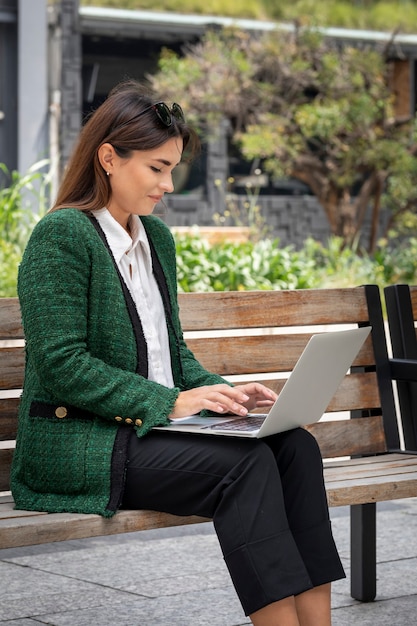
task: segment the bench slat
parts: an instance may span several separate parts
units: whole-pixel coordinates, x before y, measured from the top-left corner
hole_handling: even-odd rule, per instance
[[[10,449],[0,449],[0,491],[5,491],[10,489],[10,469],[14,450],[9,448]]]
[[[38,512],[19,510],[14,508],[14,503],[12,498],[7,502],[2,501],[0,497],[0,520],[4,519],[8,519],[25,517],[47,515],[47,512]]]
[[[354,324],[367,321],[369,317],[365,295],[362,287],[356,288],[311,289],[268,292],[268,306],[264,306],[264,292],[255,291],[239,292],[214,292],[209,294],[193,293],[179,294],[179,303],[181,311],[181,318],[184,331],[199,330],[203,328],[214,330],[241,327],[248,327],[301,326],[327,324]]]
[[[345,377],[332,399],[327,410],[334,411],[352,411],[360,409],[367,409],[380,407],[381,403],[377,384],[376,375],[373,371],[364,373],[350,375]]]
[[[378,462],[373,464],[360,463],[356,465],[351,463],[344,465],[344,471],[342,479],[348,481],[359,479],[363,479],[367,480],[376,477],[382,477],[385,475],[395,476],[406,475],[410,473],[414,474],[417,468],[415,456],[410,460],[398,460],[395,464],[392,460],[393,454],[389,453],[388,455],[378,455]],[[326,467],[326,480],[340,480],[340,474],[341,466],[336,467]]]
[[[344,456],[352,456],[360,454],[373,454],[386,452],[386,447],[382,419],[383,418],[379,416],[368,417],[364,420],[360,418],[347,420],[323,421],[307,426],[307,430],[315,436],[319,445],[323,458],[332,458]]]
[[[25,355],[23,347],[9,347],[5,348],[0,348],[0,390],[17,389],[21,388],[24,374]]]
[[[331,506],[338,506],[392,500],[417,496],[417,455],[411,454],[398,454],[390,453],[376,456],[326,463],[324,471],[329,504]]]
[[[410,291],[410,296],[412,305],[413,313],[413,319],[417,321],[417,286],[413,285],[409,285]]]
[[[326,482],[329,506],[345,506],[355,504],[364,504],[376,502],[392,500],[417,496],[417,462],[416,464],[415,471],[404,474],[395,474],[391,476],[387,473],[376,477],[363,477],[350,480],[333,480],[328,483]]]
[[[20,307],[17,298],[1,298],[0,317],[0,340],[17,339],[23,339],[24,335],[20,315]]]
[[[417,496],[417,471],[412,478],[409,474],[401,480],[397,478],[389,482],[389,477],[379,479],[370,484],[364,481],[364,484],[356,484],[349,486],[343,483],[334,483],[328,487],[327,494],[328,502],[330,507],[343,506],[349,506],[353,504],[367,504],[375,502],[388,501],[412,497]]]
[[[42,516],[35,515],[24,517],[18,517],[0,520],[0,548],[36,545],[45,543],[124,533],[159,528],[205,522],[210,521],[205,518],[194,516],[185,517],[150,511],[126,511],[119,511],[113,518],[107,519],[97,515],[60,513],[46,514]]]
[[[4,399],[0,399],[0,441],[15,439],[17,430],[17,419],[19,402],[19,398],[8,398]]]
[[[221,375],[228,375],[279,371],[283,372],[292,370],[313,333],[298,333],[294,334],[259,336],[187,338],[187,345],[206,368]],[[374,359],[371,342],[368,338],[352,365],[359,366],[366,366],[374,363]]]

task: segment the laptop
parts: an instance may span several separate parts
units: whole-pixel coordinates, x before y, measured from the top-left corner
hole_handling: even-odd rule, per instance
[[[267,414],[250,413],[245,417],[222,415],[218,417],[194,415],[174,420],[167,426],[154,428],[158,430],[177,432],[241,437],[262,438],[319,421],[365,340],[371,331],[371,326],[346,330],[313,334],[283,387],[276,401]]]

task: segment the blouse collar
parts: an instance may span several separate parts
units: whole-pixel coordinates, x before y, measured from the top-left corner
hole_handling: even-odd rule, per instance
[[[112,215],[107,208],[103,208],[94,212],[94,215],[105,233],[114,257],[117,263],[120,263],[123,255],[131,253],[140,242],[147,253],[147,258],[150,259],[150,248],[145,229],[140,219],[137,215],[130,215],[129,219],[130,235]]]

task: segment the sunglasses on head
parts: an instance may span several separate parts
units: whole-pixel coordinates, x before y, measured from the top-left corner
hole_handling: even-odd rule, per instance
[[[171,110],[165,102],[158,102],[147,107],[142,111],[117,127],[118,128],[124,127],[144,114],[148,111],[153,109],[159,121],[166,127],[171,127],[174,118],[181,122],[185,122],[185,119],[183,111],[181,107],[178,103],[173,103]]]

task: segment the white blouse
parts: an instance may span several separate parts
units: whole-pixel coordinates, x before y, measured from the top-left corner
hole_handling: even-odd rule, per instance
[[[148,351],[148,378],[165,386],[174,387],[167,327],[164,308],[160,292],[152,270],[152,261],[149,243],[144,227],[138,216],[130,215],[129,222],[131,237],[126,231],[113,217],[106,208],[93,212],[96,218],[104,232],[120,272],[134,300],[142,325]]]

